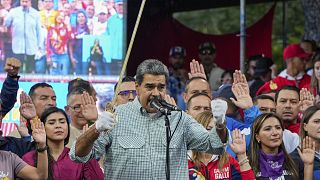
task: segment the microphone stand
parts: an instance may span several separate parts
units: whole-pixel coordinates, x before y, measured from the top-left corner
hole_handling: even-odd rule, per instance
[[[169,180],[170,180],[170,162],[169,147],[171,138],[170,129],[170,124],[168,116],[169,114],[170,116],[171,112],[170,110],[167,110],[162,114],[165,115],[165,119],[166,133],[166,179]]]

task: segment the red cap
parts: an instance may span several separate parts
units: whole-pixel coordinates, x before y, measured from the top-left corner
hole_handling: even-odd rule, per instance
[[[285,48],[283,53],[283,57],[285,61],[290,58],[298,57],[303,59],[308,60],[311,54],[306,53],[300,46],[299,44],[291,44],[289,45]]]

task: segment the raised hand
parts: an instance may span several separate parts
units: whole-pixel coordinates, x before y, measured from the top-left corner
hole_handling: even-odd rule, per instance
[[[235,70],[235,72],[233,74],[233,83],[234,85],[238,84],[242,86],[243,88],[244,89],[249,92],[250,92],[249,90],[249,86],[246,79],[245,75],[243,73],[242,74],[240,70]]]
[[[238,107],[242,109],[247,109],[253,106],[253,102],[251,97],[249,93],[249,89],[245,87],[245,86],[240,83],[234,83],[232,86],[232,91],[236,99],[236,101],[234,98],[230,98],[231,101]]]
[[[189,79],[190,79],[194,77],[201,77],[205,79],[206,79],[206,76],[203,65],[201,64],[197,61],[193,59],[190,63],[190,72],[188,74]]]
[[[314,163],[315,151],[315,143],[310,137],[306,136],[303,140],[301,146],[301,148],[298,148],[298,152],[300,156],[300,157],[304,163],[309,165]]]
[[[20,95],[20,109],[19,107],[20,115],[22,115],[25,119],[29,120],[37,116],[36,111],[36,109],[30,97],[26,93],[22,91]]]
[[[314,97],[311,92],[306,89],[307,88],[302,88],[300,91],[300,100],[299,104],[300,108],[300,112],[304,112],[308,107],[313,106],[314,102]]]
[[[245,154],[246,152],[246,148],[245,135],[241,133],[239,129],[234,129],[232,132],[232,144],[231,142],[230,146],[233,152],[237,155]]]
[[[6,72],[7,72],[9,76],[16,76],[19,72],[21,65],[21,64],[20,60],[19,60],[15,58],[7,58],[6,63],[4,68]]]
[[[81,105],[82,113],[85,119],[89,121],[96,121],[98,117],[98,113],[95,102],[92,96],[91,96],[86,92],[84,92],[81,96]]]
[[[215,99],[211,101],[211,109],[212,113],[216,120],[217,125],[218,124],[220,124],[224,123],[225,119],[226,112],[228,107],[226,101],[221,99]]]
[[[23,116],[20,116],[20,125],[17,125],[15,122],[15,125],[21,137],[25,137],[29,136],[29,134],[28,129],[26,125],[27,121]]]
[[[44,126],[44,125],[39,119],[37,120],[32,120],[30,121],[32,130],[32,134],[33,138],[38,145],[40,147],[44,147],[46,144],[46,134]]]

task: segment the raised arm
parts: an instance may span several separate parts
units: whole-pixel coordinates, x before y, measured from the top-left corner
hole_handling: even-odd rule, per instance
[[[101,133],[105,131],[110,131],[114,126],[115,122],[112,114],[108,112],[103,112],[99,118],[98,117],[98,113],[93,99],[89,94],[85,92],[81,97],[81,106],[84,118],[88,120],[96,120],[95,124],[92,126],[82,134],[78,138],[75,144],[73,145],[70,156],[72,160],[83,162],[85,162],[94,157],[91,155],[94,144],[94,143],[98,138],[100,134]],[[107,137],[101,137],[102,140],[100,142],[102,143],[106,142],[103,139]],[[86,157],[84,161],[81,157],[85,157]],[[90,159],[89,157],[85,156],[90,156]],[[105,147],[104,145],[101,146]]]
[[[33,130],[32,135],[34,139],[37,144],[37,156],[38,154],[37,161],[37,166],[36,168],[29,165],[25,166],[18,174],[18,177],[25,179],[47,179],[48,177],[48,159],[46,141],[46,134],[45,130],[44,125],[40,120],[31,120],[32,130]]]
[[[194,59],[190,62],[190,72],[188,74],[189,79],[193,78],[194,77],[201,77],[205,79],[206,79],[206,76],[203,65],[199,63],[199,62]]]

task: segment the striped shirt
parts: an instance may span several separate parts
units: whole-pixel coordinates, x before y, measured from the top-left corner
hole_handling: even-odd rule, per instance
[[[150,116],[144,111],[137,97],[134,101],[117,107],[116,112],[118,122],[114,129],[109,133],[101,133],[99,137],[94,143],[93,149],[87,156],[81,157],[75,156],[75,143],[70,152],[71,159],[75,161],[84,163],[96,156],[100,156],[106,153],[105,170],[105,179],[137,179],[141,180],[146,179],[165,179],[166,141],[166,134],[165,121],[163,116]],[[172,112],[172,115],[169,115],[171,132],[176,128],[170,143],[170,177],[173,179],[188,179],[187,150],[205,151],[214,154],[221,154],[225,147],[214,129],[210,133],[201,125],[184,112]]]

